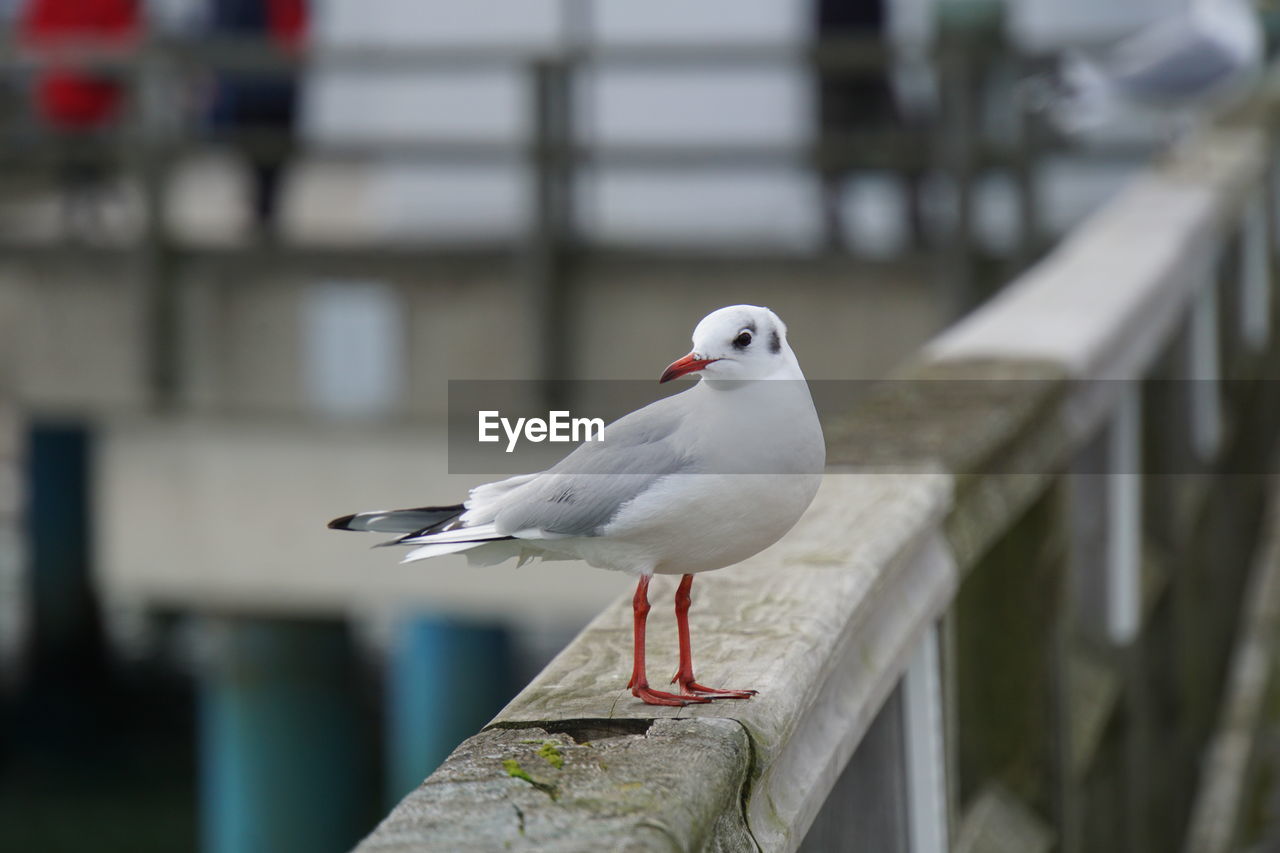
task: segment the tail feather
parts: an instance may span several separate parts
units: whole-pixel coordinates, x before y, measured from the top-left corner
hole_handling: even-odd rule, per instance
[[[467,551],[486,545],[514,540],[512,536],[499,533],[493,523],[464,527],[460,519],[466,510],[465,505],[357,513],[335,519],[327,525],[333,529],[382,532],[400,534],[392,540],[380,543],[379,546],[402,545],[418,546],[407,555],[402,562],[409,562],[442,555]]]
[[[407,563],[439,556],[467,551],[489,543],[485,541],[469,541],[467,542],[451,542],[423,545],[416,548],[404,556],[400,563]]]
[[[466,510],[463,504],[451,506],[363,512],[337,518],[327,523],[330,529],[421,535],[431,532],[458,518]]]
[[[499,533],[492,523],[468,528],[451,529],[420,537],[401,537],[396,544],[414,545],[419,546],[409,553],[402,562],[409,562],[435,556],[471,550],[480,546],[514,541],[514,537]]]

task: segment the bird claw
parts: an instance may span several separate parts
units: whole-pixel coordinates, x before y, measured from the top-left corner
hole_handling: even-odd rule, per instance
[[[712,698],[692,695],[680,695],[652,689],[646,685],[631,687],[632,695],[640,699],[647,704],[656,705],[676,706],[681,707],[691,704],[704,704],[712,702]]]
[[[692,680],[681,681],[678,675],[672,679],[672,683],[679,683],[681,690],[680,695],[698,697],[711,700],[720,699],[747,699],[758,694],[758,691],[750,689],[719,689],[704,686]]]

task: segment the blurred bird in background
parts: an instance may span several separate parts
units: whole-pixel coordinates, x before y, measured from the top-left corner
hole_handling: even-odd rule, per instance
[[[1260,76],[1264,47],[1260,17],[1247,0],[1193,0],[1181,14],[1156,20],[1101,49],[1074,49],[1063,55],[1056,80],[1047,90],[1040,80],[1031,85],[1033,102],[1047,111],[1053,124],[1067,136],[1086,137],[1097,131],[1137,119],[1156,120],[1170,136],[1184,132],[1203,118],[1217,114],[1252,90]]]

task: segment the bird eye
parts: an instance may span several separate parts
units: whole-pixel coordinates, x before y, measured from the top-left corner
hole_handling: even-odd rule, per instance
[[[739,334],[733,341],[733,345],[737,348],[745,348],[752,342],[752,336],[749,331],[743,330]]]

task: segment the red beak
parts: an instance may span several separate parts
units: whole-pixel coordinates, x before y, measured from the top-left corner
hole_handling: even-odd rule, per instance
[[[691,353],[668,366],[661,376],[659,382],[664,383],[688,373],[701,370],[718,359],[704,359],[696,357],[695,353]]]

